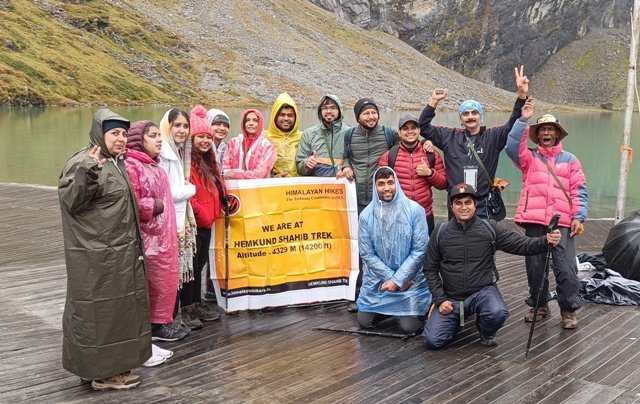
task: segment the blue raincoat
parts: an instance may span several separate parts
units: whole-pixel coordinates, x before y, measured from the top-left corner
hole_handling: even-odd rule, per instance
[[[396,192],[391,202],[381,201],[375,188],[375,179],[373,183],[372,201],[361,213],[359,221],[359,246],[361,257],[365,264],[363,275],[363,282],[357,303],[359,311],[376,313],[394,316],[410,316],[425,315],[431,303],[431,295],[423,271],[423,266],[429,240],[427,223],[424,209],[418,204],[405,196],[394,171]],[[380,290],[381,284],[390,279],[402,289],[413,279],[414,284],[406,291],[389,292]]]

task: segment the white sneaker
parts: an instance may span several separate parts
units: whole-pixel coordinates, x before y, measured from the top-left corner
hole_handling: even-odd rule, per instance
[[[164,359],[172,357],[174,353],[170,350],[164,349],[154,344],[152,344],[152,355],[154,356],[158,356],[166,358]]]
[[[160,356],[153,354],[147,361],[142,364],[142,366],[147,367],[154,367],[159,365],[165,362],[167,359],[166,357]]]

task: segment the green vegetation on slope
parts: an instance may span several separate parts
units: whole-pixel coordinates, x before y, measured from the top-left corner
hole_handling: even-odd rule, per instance
[[[199,75],[187,61],[188,46],[173,34],[153,26],[132,13],[103,1],[62,2],[58,1],[36,2],[26,0],[0,1],[0,19],[4,28],[0,31],[0,104],[19,105],[32,105],[121,104],[156,104],[186,102],[202,97],[197,90]]]

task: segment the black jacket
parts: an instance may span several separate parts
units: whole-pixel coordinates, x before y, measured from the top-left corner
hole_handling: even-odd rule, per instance
[[[475,215],[465,229],[454,218],[450,220],[445,231],[440,237],[435,230],[430,240],[424,268],[425,276],[432,294],[434,303],[438,306],[446,300],[462,300],[483,288],[493,284],[495,267],[494,257],[496,249],[518,255],[534,255],[547,251],[547,244],[546,235],[536,238],[528,237],[502,227],[492,220],[487,221],[495,230],[495,238]]]
[[[485,196],[489,191],[491,185],[468,147],[466,137],[469,133],[463,128],[458,128],[435,126],[430,123],[435,116],[435,110],[428,104],[423,110],[420,117],[420,123],[421,135],[428,140],[432,141],[434,145],[443,151],[447,175],[447,191],[450,192],[451,188],[457,184],[464,182],[464,166],[478,167],[476,189],[478,196]],[[495,179],[500,153],[505,147],[509,133],[516,120],[521,116],[521,109],[526,100],[518,98],[515,102],[510,118],[504,125],[487,128],[483,126],[478,134],[474,136],[475,140],[474,148],[483,162],[490,176]]]

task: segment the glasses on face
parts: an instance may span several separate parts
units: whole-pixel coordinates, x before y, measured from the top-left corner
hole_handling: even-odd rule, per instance
[[[333,105],[329,105],[331,106],[322,106],[321,109],[323,111],[336,111],[338,110],[337,106]]]

